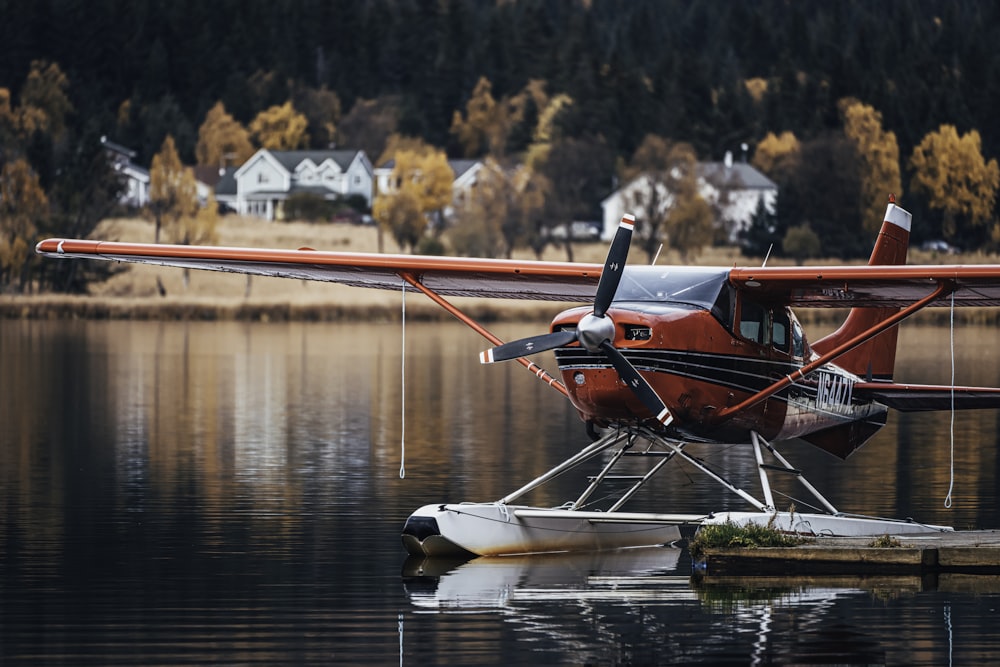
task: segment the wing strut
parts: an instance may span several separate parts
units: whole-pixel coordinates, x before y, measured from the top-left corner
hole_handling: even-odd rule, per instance
[[[409,284],[421,292],[460,321],[481,335],[495,346],[503,345],[503,341],[434,291],[421,283],[412,273],[399,271],[398,275]],[[522,357],[515,360],[544,382],[567,398],[569,397],[568,391],[563,384],[538,365]]]
[[[722,421],[777,393],[822,365],[829,363],[838,357],[895,325],[950,292],[956,289],[954,282],[941,280],[933,292],[916,302],[900,310],[893,315],[824,354],[774,383],[737,404],[725,408],[715,415],[717,420]]]

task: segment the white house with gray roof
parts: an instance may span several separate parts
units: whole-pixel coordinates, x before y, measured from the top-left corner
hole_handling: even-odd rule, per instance
[[[108,140],[106,136],[102,136],[101,141],[115,170],[121,175],[125,185],[124,191],[120,198],[120,203],[126,206],[137,209],[146,206],[149,202],[150,171],[133,162],[136,156],[136,152],[124,146]]]
[[[332,201],[356,195],[363,197],[367,206],[371,207],[374,181],[372,165],[363,151],[341,150],[312,150],[278,151],[260,149],[231,175],[235,184],[235,195],[226,196],[217,189],[218,199],[232,207],[237,213],[274,220],[283,218],[283,202],[293,193],[310,192]],[[222,191],[232,186],[224,176],[220,183]]]
[[[446,219],[451,217],[454,210],[476,185],[479,173],[484,163],[477,159],[448,159],[447,162],[454,175],[452,186],[453,193],[451,206],[446,207],[442,213]],[[391,176],[395,165],[394,157],[375,169],[376,191],[383,194],[395,191],[397,186],[392,181]]]
[[[733,161],[732,154],[727,152],[724,162],[704,162],[698,164],[700,195],[707,201],[717,204],[724,189],[728,192],[727,202],[721,206],[722,217],[730,232],[730,240],[735,242],[739,231],[747,228],[761,200],[768,212],[774,213],[778,191],[777,185],[761,172],[749,164]],[[642,189],[648,190],[651,186],[650,179],[640,175],[602,200],[603,218],[602,240],[612,240],[623,213],[632,213],[638,217],[644,216],[644,212],[631,210],[629,204]],[[660,192],[660,200],[669,205],[669,193]]]

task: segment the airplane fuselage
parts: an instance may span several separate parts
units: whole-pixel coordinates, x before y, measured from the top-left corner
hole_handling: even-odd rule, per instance
[[[813,356],[799,323],[788,308],[746,301],[727,284],[724,271],[628,268],[623,279],[623,286],[606,314],[615,323],[613,343],[652,386],[675,418],[669,427],[679,437],[714,441],[747,442],[753,430],[766,438],[780,440],[840,429],[840,436],[866,439],[885,423],[886,407],[854,396],[853,386],[862,379],[833,364],[826,364],[773,395],[723,420],[718,413],[752,396],[803,367]],[[574,343],[555,350],[563,381],[582,419],[601,426],[647,422],[652,415],[623,382],[607,358]],[[553,332],[574,327],[590,310],[583,307],[564,311],[552,321]]]

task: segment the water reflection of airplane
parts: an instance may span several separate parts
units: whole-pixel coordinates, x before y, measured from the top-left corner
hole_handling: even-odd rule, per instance
[[[923,525],[843,515],[776,450],[772,443],[798,438],[845,459],[884,425],[889,408],[907,411],[1000,407],[1000,388],[906,385],[893,382],[898,323],[928,306],[1000,306],[1000,266],[905,266],[911,215],[890,202],[868,266],[717,268],[625,266],[634,222],[629,215],[622,219],[604,265],[458,258],[132,244],[53,239],[39,242],[37,252],[55,258],[81,257],[344,283],[356,286],[420,291],[492,342],[495,347],[483,353],[484,363],[516,360],[573,403],[595,441],[547,473],[496,502],[426,506],[413,513],[404,527],[403,541],[410,553],[466,552],[488,554],[613,548],[671,542],[679,536],[677,523],[702,521],[706,516],[622,512],[622,507],[670,460],[687,462],[750,504],[756,512],[718,514],[709,521],[773,522],[784,530],[846,536],[927,531]],[[557,315],[548,333],[505,344],[445,298],[457,296],[593,302]],[[689,443],[748,444],[754,453],[763,498],[754,497],[690,452]],[[516,500],[545,482],[608,452],[610,460],[577,499],[555,509],[515,505]],[[848,316],[838,330],[810,344],[790,307],[849,308]],[[768,475],[773,471],[796,478],[815,497],[813,513],[778,512]],[[559,381],[524,357],[553,349],[563,380]],[[609,503],[597,504],[595,490],[607,481],[629,482]],[[648,471],[636,476],[610,474],[625,460],[648,462]]]
[[[873,595],[873,591],[881,587],[894,591],[919,590],[919,577],[888,577],[875,580],[849,577],[800,579],[788,577],[772,580],[753,578],[734,578],[696,587],[701,605],[716,614],[724,614],[734,624],[756,635],[749,652],[749,665],[771,664],[775,662],[797,663],[808,656],[806,662],[828,664],[885,664],[885,655],[878,642],[855,632],[850,641],[844,641],[847,630],[840,627],[837,634],[829,631],[831,610],[842,598]],[[787,617],[794,618],[794,632],[788,632]]]
[[[677,571],[681,550],[673,547],[638,547],[616,550],[479,557],[466,562],[432,557],[410,556],[403,566],[404,586],[412,602],[418,607],[437,609],[463,609],[503,607],[515,602],[609,600],[696,599],[689,586],[689,575],[680,576]]]
[[[720,578],[693,579],[678,569],[683,552],[677,548],[647,547],[599,552],[480,557],[467,561],[411,556],[403,566],[403,586],[410,601],[418,611],[449,614],[496,611],[526,633],[538,633],[547,641],[556,642],[567,656],[621,643],[621,626],[641,621],[644,637],[655,636],[680,642],[685,635],[698,635],[680,652],[692,661],[703,661],[714,656],[734,664],[766,664],[777,656],[791,660],[802,649],[815,656],[819,651],[851,664],[877,664],[877,643],[859,640],[851,643],[824,642],[831,609],[845,597],[877,596],[879,591],[920,592],[920,577]],[[582,618],[589,637],[584,643],[567,623],[568,618]],[[790,639],[784,631],[789,618],[793,618],[797,637],[810,637],[807,648]]]

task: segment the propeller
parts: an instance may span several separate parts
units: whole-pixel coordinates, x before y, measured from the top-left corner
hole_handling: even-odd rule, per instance
[[[510,360],[565,346],[576,341],[592,353],[603,353],[615,368],[622,380],[634,393],[659,422],[665,425],[672,421],[672,416],[662,400],[646,380],[614,345],[615,325],[607,312],[620,283],[625,266],[634,225],[634,217],[627,214],[621,220],[611,245],[596,291],[593,312],[582,317],[575,330],[564,330],[529,337],[495,347],[480,353],[480,362],[486,364]]]

